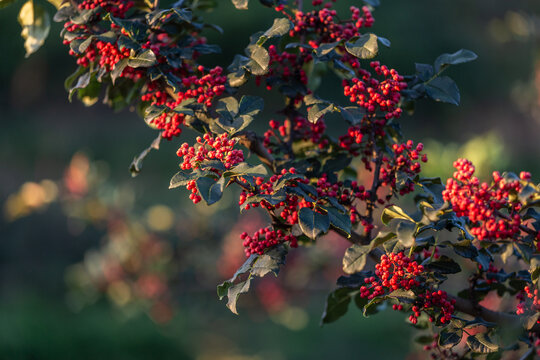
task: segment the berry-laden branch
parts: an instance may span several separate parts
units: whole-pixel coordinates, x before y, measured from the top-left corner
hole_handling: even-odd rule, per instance
[[[439,56],[433,64],[416,64],[416,74],[405,76],[376,60],[380,46],[390,46],[390,41],[371,32],[375,20],[372,13],[378,1],[364,0],[365,7],[350,6],[348,16],[339,16],[333,1],[312,0],[311,7],[301,1],[259,0],[278,14],[270,28],[249,38],[243,55],[238,54],[230,65],[202,66],[198,58],[220,51],[218,46],[208,44],[203,34],[206,28],[220,29],[204,22],[201,12],[213,7],[213,2],[181,0],[168,9],[159,9],[159,1],[125,0],[71,0],[61,5],[54,19],[64,23],[63,41],[80,67],[66,82],[67,90],[88,105],[95,103],[104,89],[104,102],[115,109],[126,107],[138,110],[148,125],[159,132],[161,137],[172,141],[187,128],[199,133],[195,144],[183,143],[176,153],[181,159],[180,170],[172,177],[169,188],[186,187],[193,203],[217,204],[232,183],[240,187],[239,205],[241,212],[261,207],[268,214],[269,224],[251,234],[241,234],[247,260],[233,277],[218,287],[219,298],[228,298],[227,306],[236,314],[238,297],[249,290],[252,279],[279,271],[289,250],[322,240],[331,229],[352,243],[343,259],[344,276],[338,278],[338,289],[329,295],[322,321],[329,324],[345,314],[352,298],[366,316],[378,312],[382,302],[391,303],[394,310],[408,313],[410,324],[431,329],[429,348],[437,350],[435,355],[471,358],[486,353],[499,353],[528,346],[533,352],[538,346],[540,303],[538,292],[539,265],[540,191],[526,171],[519,175],[494,173],[492,183],[480,183],[470,162],[461,158],[454,164],[457,170],[444,186],[440,178],[422,178],[421,163],[428,160],[421,143],[403,141],[399,121],[404,108],[423,98],[459,105],[458,85],[442,73],[449,67],[477,59],[474,53],[465,49]],[[280,94],[284,103],[266,111],[274,115],[261,135],[249,127],[264,109],[264,99],[249,94],[252,84]],[[327,79],[321,75],[329,70],[341,78],[341,94],[334,99],[323,99],[316,95],[318,86]],[[515,314],[487,309],[478,304],[489,294],[516,298]],[[455,297],[446,292],[447,278],[459,273],[470,281]],[[525,334],[512,344],[503,346],[497,340],[508,323]],[[409,214],[396,204],[402,197],[415,191],[416,213]],[[157,149],[159,141],[134,160],[136,174],[140,170],[142,161],[151,148]],[[375,261],[374,270],[364,270],[368,256]],[[466,351],[458,347],[464,333],[468,334]],[[335,132],[341,131],[336,139],[326,130],[330,121]],[[248,1],[234,1],[239,10],[247,8]],[[381,210],[381,225],[375,234],[376,215]],[[458,312],[472,316],[473,320],[457,317]],[[257,157],[250,159],[240,144]],[[472,327],[482,328],[478,334],[467,331]],[[473,271],[461,266],[472,261]],[[240,89],[248,95],[237,96]]]

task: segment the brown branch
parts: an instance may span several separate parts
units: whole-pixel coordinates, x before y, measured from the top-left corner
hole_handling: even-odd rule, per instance
[[[246,131],[239,132],[236,136],[239,140],[239,142],[247,148],[257,156],[264,164],[268,166],[275,172],[275,160],[273,157],[262,144],[262,143],[256,133],[252,131],[244,130]]]

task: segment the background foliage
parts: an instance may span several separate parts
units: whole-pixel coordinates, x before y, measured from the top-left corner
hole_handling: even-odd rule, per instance
[[[200,279],[211,285],[227,277],[230,269],[218,272],[213,264],[231,249],[218,247],[220,229],[235,220],[224,204],[216,209],[203,209],[180,203],[186,196],[166,191],[172,164],[176,164],[175,145],[163,143],[164,151],[154,154],[137,181],[129,180],[126,166],[144,143],[152,141],[143,122],[134,121],[131,113],[112,114],[104,107],[83,108],[79,103],[68,104],[62,86],[63,79],[75,67],[58,40],[49,38],[45,47],[23,63],[19,60],[25,55],[19,39],[20,27],[14,21],[17,9],[13,6],[0,12],[0,43],[2,55],[0,73],[0,115],[4,128],[0,138],[2,170],[1,198],[6,210],[2,224],[2,308],[8,321],[2,321],[2,356],[51,358],[74,351],[74,344],[85,344],[97,356],[112,349],[125,358],[144,357],[145,351],[179,357],[207,357],[208,341],[224,351],[220,356],[291,358],[320,356],[340,344],[344,351],[357,352],[359,338],[369,343],[394,326],[403,333],[402,348],[385,349],[387,358],[398,356],[410,345],[406,327],[397,314],[385,314],[388,320],[357,321],[358,313],[322,330],[318,329],[318,318],[326,293],[333,288],[334,274],[329,274],[327,284],[315,284],[308,294],[296,293],[288,301],[289,318],[286,311],[261,313],[252,305],[247,318],[235,319],[214,299],[214,287],[199,288]],[[537,81],[538,6],[533,2],[517,1],[509,5],[503,2],[479,1],[474,3],[458,1],[433,6],[431,2],[422,1],[411,4],[386,2],[377,13],[376,33],[393,38],[393,47],[381,53],[385,62],[400,69],[408,69],[414,61],[430,63],[441,52],[451,52],[461,47],[474,49],[480,60],[451,73],[462,91],[462,107],[423,104],[413,119],[403,118],[405,133],[426,144],[430,160],[425,170],[441,176],[450,173],[451,159],[472,154],[485,177],[493,168],[515,171],[526,169],[538,174],[538,142],[534,141],[539,131]],[[97,246],[100,238],[110,236],[110,229],[95,215],[67,210],[65,206],[85,207],[85,202],[97,199],[114,211],[158,234],[170,243],[175,265],[165,271],[171,276],[173,320],[166,325],[155,326],[144,313],[148,307],[130,309],[110,295],[112,309],[105,300],[83,308],[66,289],[64,277],[66,266],[85,260],[85,250]],[[48,185],[42,179],[61,179],[65,167],[78,168],[73,154],[81,149],[91,154],[86,175],[84,163],[75,177],[92,178],[91,172],[95,170],[95,195],[52,203],[41,211],[16,220],[18,213],[8,206],[8,195],[18,193],[25,181],[36,181],[47,195]],[[269,24],[260,6],[252,6],[243,23],[234,20],[232,5],[225,3],[208,20],[225,28],[225,41],[213,34],[209,41],[229,44],[217,62],[229,63],[233,54],[240,52],[245,44],[235,41],[238,35],[268,28]],[[332,268],[341,254],[325,259],[325,249],[315,249],[308,255],[320,260],[321,266],[306,275],[308,284],[315,272]],[[161,215],[171,208],[176,216],[170,227],[152,224],[152,211],[159,204]],[[277,334],[284,345],[277,350],[263,339]],[[103,333],[101,321],[108,323],[115,334]],[[212,324],[221,319],[224,331],[217,332]],[[207,210],[213,213],[208,223],[200,223]],[[293,324],[290,319],[306,318],[303,324]],[[186,234],[186,224],[195,224],[192,231]],[[141,352],[132,348],[133,342],[141,344]],[[188,244],[188,252],[181,247],[179,239]],[[255,320],[267,326],[249,325]],[[332,94],[336,88],[328,87],[325,92]],[[239,247],[232,240],[229,248]],[[96,348],[95,343],[110,345]],[[309,313],[303,310],[307,300]],[[379,323],[380,333],[373,331]],[[307,331],[294,331],[307,326]]]

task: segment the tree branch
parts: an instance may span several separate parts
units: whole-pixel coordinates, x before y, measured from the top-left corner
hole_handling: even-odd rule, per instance
[[[247,130],[237,133],[236,137],[239,138],[240,143],[247,148],[256,155],[257,155],[262,162],[268,166],[275,172],[275,160],[273,157],[262,144],[259,138],[255,132]]]

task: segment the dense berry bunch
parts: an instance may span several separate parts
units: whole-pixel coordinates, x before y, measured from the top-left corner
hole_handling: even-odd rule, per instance
[[[396,253],[385,254],[381,256],[380,261],[376,266],[375,276],[365,280],[365,283],[370,285],[360,288],[360,295],[369,299],[400,289],[407,290],[420,286],[421,282],[417,279],[424,271],[423,266],[412,260],[401,252]]]
[[[396,178],[396,174],[401,174],[409,177],[413,177],[420,173],[421,167],[419,160],[423,162],[427,162],[427,154],[421,154],[423,148],[423,144],[419,143],[415,146],[412,140],[408,140],[406,143],[400,144],[393,144],[392,147],[394,154],[393,158],[383,157],[380,173],[380,178],[383,186],[390,186],[393,190],[398,192],[402,196],[411,192],[414,190],[414,182],[407,182],[398,186]]]
[[[319,44],[351,39],[362,34],[358,31],[362,28],[368,28],[373,25],[374,19],[369,8],[365,6],[360,9],[354,6],[350,6],[351,18],[346,21],[340,21],[336,10],[332,9],[333,4],[329,2],[322,9],[318,9],[308,12],[297,11],[291,19],[294,25],[290,32],[290,37],[297,37],[308,34],[311,35],[316,34],[315,38],[309,42],[311,46],[317,48]],[[313,6],[320,6],[323,2],[313,1]]]
[[[134,6],[134,1],[116,0],[83,0],[79,5],[78,3],[78,8],[82,10],[101,9],[112,14],[114,16],[120,18],[124,18],[128,10]]]
[[[306,207],[314,209],[318,211],[317,207],[331,204],[329,198],[333,198],[342,206],[346,209],[352,223],[356,225],[359,221],[368,231],[374,227],[369,223],[359,216],[356,200],[364,201],[370,197],[370,192],[366,191],[365,187],[354,181],[347,186],[342,182],[331,183],[326,174],[322,174],[314,185],[314,193],[304,192],[302,185],[310,183],[310,180],[299,175],[288,178],[292,175],[296,174],[296,168],[282,169],[281,174],[271,176],[269,180],[265,182],[263,178],[256,178],[256,188],[249,190],[243,190],[240,196],[239,205],[241,206],[248,202],[245,206],[246,210],[258,206],[278,214],[280,219],[288,225],[293,225],[298,223],[298,213],[302,208]],[[288,193],[283,195],[283,201],[273,205],[258,195],[275,195],[282,190],[284,183],[291,188],[298,188],[298,195]],[[249,201],[250,198],[257,198],[257,202]],[[305,196],[309,196],[310,200],[306,200]],[[284,175],[288,177],[283,179]],[[276,190],[276,186],[280,187]]]
[[[214,98],[223,94],[225,90],[226,76],[222,75],[223,69],[218,66],[212,69],[206,74],[203,66],[199,66],[197,70],[201,74],[198,76],[194,75],[190,76],[186,76],[182,78],[182,84],[185,90],[175,93],[169,94],[165,89],[162,83],[157,81],[149,84],[148,90],[141,98],[141,100],[151,102],[152,105],[165,105],[168,109],[158,116],[151,120],[151,124],[163,131],[162,136],[168,139],[181,134],[181,130],[180,125],[184,122],[185,114],[174,112],[174,109],[184,102],[193,99],[199,104],[203,104],[208,107],[212,106]]]
[[[401,252],[381,255],[380,261],[376,266],[375,276],[364,279],[365,285],[360,288],[360,296],[370,300],[377,297],[389,294],[397,290],[412,290],[418,293],[409,319],[414,325],[422,311],[431,314],[438,313],[440,323],[447,323],[451,318],[451,314],[453,313],[455,300],[449,300],[445,291],[439,290],[421,289],[423,282],[422,276],[424,272],[424,267],[405,255]],[[393,310],[402,310],[403,306],[400,304],[394,304]]]
[[[471,162],[465,159],[460,159],[453,163],[457,170],[451,178],[447,180],[446,188],[443,192],[444,201],[449,201],[457,215],[467,217],[471,223],[471,234],[475,235],[479,240],[489,240],[514,238],[520,234],[523,220],[519,213],[522,206],[518,199],[511,199],[511,195],[519,192],[522,186],[519,180],[507,180],[497,172],[493,172],[493,184],[481,183],[477,178],[473,176],[475,169]],[[527,173],[522,173],[522,181],[531,176]],[[500,211],[502,210],[508,211],[508,215]]]
[[[183,157],[183,161],[180,166],[183,170],[192,169],[197,169],[204,160],[218,160],[222,163],[224,167],[228,169],[239,163],[244,161],[244,156],[242,150],[233,149],[237,142],[237,139],[230,139],[228,134],[224,133],[215,137],[207,133],[202,137],[196,137],[197,145],[192,147],[187,143],[182,144],[182,145],[177,152],[177,155]],[[220,170],[213,168],[213,171],[217,172]]]
[[[287,242],[290,246],[294,248],[298,246],[297,240],[295,236],[288,234],[281,230],[274,230],[268,227],[257,230],[251,237],[245,232],[240,236],[243,241],[243,245],[245,248],[245,253],[248,257],[252,254],[257,254],[262,255],[267,248],[273,247],[279,244]]]
[[[344,95],[348,97],[351,102],[356,104],[365,109],[367,113],[374,114],[378,111],[384,114],[386,120],[400,117],[402,110],[398,106],[401,96],[401,91],[405,89],[407,85],[402,76],[398,74],[396,70],[390,69],[386,66],[381,64],[377,61],[374,61],[369,64],[374,70],[377,75],[384,77],[384,80],[380,81],[373,77],[371,73],[363,69],[358,69],[358,74],[362,77],[349,80],[343,79]]]
[[[203,137],[197,137],[197,146],[191,146],[185,142],[178,150],[176,154],[184,159],[180,166],[182,170],[198,169],[205,161],[219,161],[225,169],[230,169],[235,165],[244,161],[244,156],[242,150],[233,149],[237,142],[236,138],[231,140],[226,132],[216,137],[206,133]],[[201,197],[198,193],[196,180],[192,180],[187,183],[186,188],[191,191],[190,198],[195,204],[201,201]],[[217,168],[210,165],[205,168],[219,175],[222,173],[221,166]]]
[[[172,24],[174,13],[164,14],[157,20],[153,20],[152,26],[134,25],[130,21],[122,22],[128,10],[134,7],[134,1],[85,0],[78,6],[81,11],[96,9],[85,25],[68,21],[63,25],[67,34],[63,43],[70,46],[69,54],[77,58],[77,64],[90,70],[90,75],[95,77],[98,82],[109,81],[109,75],[112,84],[127,80],[133,88],[140,92],[140,99],[145,105],[164,106],[166,110],[148,120],[149,124],[162,131],[162,136],[168,139],[180,135],[186,114],[181,111],[174,111],[179,105],[188,101],[194,101],[207,107],[212,106],[214,99],[224,93],[227,77],[222,75],[223,69],[218,66],[211,69],[206,69],[195,62],[200,55],[200,50],[208,52],[205,38],[199,35],[197,29],[190,29],[187,34],[179,39],[177,31]],[[145,62],[153,62],[159,69],[132,59],[137,59],[142,53]],[[131,93],[129,102],[137,98]],[[109,12],[114,18],[105,17]],[[140,16],[145,14],[134,10]]]
[[[516,312],[518,315],[526,313],[530,313],[532,314],[536,313],[540,313],[540,296],[538,288],[534,289],[530,286],[525,286],[522,292],[518,293],[517,298],[519,302],[517,305],[517,309]],[[540,323],[540,319],[538,319],[537,322]]]
[[[320,149],[324,149],[329,143],[328,139],[322,138],[326,129],[326,125],[324,119],[320,119],[315,123],[310,122],[304,117],[300,116],[296,116],[291,119],[293,120],[287,119],[282,124],[275,120],[270,120],[269,123],[270,129],[264,133],[263,144],[270,153],[282,153],[287,151],[286,146],[286,137],[289,130],[294,134],[295,138],[309,141],[317,145]]]

